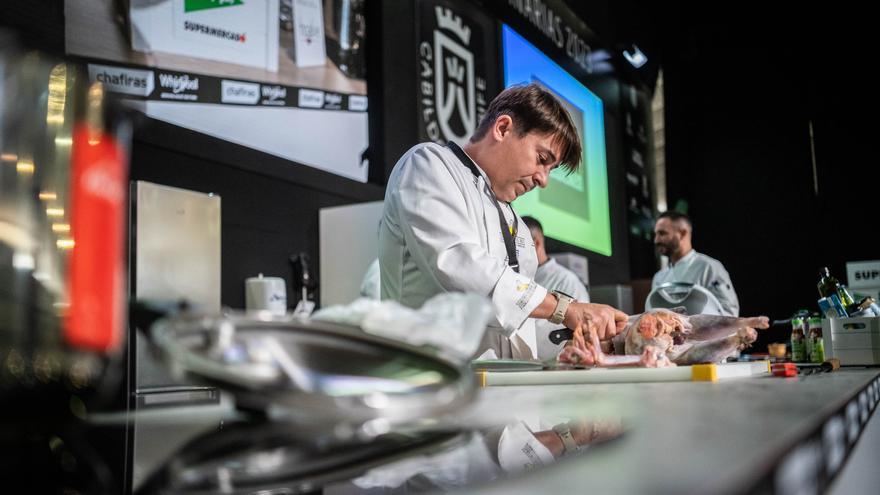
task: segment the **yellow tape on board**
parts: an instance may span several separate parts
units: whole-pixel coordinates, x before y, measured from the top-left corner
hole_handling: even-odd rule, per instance
[[[477,371],[478,379],[481,388],[485,388],[487,385],[487,376],[488,372],[484,371]]]
[[[714,364],[697,364],[691,366],[692,370],[692,381],[709,381],[714,382],[718,380],[717,366]]]

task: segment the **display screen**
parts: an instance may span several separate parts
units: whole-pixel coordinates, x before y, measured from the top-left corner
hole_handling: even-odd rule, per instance
[[[361,158],[368,145],[368,130],[364,48],[365,34],[364,2],[294,0],[154,0],[142,1],[65,0],[66,53],[87,58],[90,80],[102,82],[107,91],[118,93],[150,117],[257,150],[363,182],[367,180],[367,167]]]
[[[606,158],[603,101],[556,63],[505,24],[502,31],[505,87],[525,83],[538,83],[556,95],[569,112],[580,134],[583,147],[582,161],[578,171],[567,175],[565,170],[557,169],[551,172],[548,186],[543,189],[537,188],[514,201],[513,205],[520,215],[533,216],[541,222],[546,236],[607,256],[612,255],[608,177]]]

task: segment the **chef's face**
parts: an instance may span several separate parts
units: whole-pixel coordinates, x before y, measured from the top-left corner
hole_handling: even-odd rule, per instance
[[[682,230],[679,225],[667,218],[660,218],[656,223],[654,229],[654,243],[658,253],[665,256],[670,256],[678,251],[680,247],[681,238],[682,234]]]
[[[509,202],[537,187],[546,187],[549,179],[549,173],[558,165],[561,158],[560,144],[555,141],[554,136],[531,132],[521,136],[514,128],[512,122],[506,127],[496,128],[499,138],[499,144],[496,156],[499,166],[493,168],[494,173],[489,176],[493,190],[498,199]]]

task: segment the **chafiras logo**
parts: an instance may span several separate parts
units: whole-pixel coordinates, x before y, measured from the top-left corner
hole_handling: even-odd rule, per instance
[[[234,6],[240,5],[244,5],[244,0],[185,0],[184,5],[184,12],[188,12]]]
[[[97,64],[89,64],[88,69],[90,80],[102,83],[106,89],[113,92],[146,97],[150,95],[154,88],[154,72],[147,70],[142,70]]]

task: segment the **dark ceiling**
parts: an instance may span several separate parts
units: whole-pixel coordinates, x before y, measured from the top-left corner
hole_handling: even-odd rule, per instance
[[[579,1],[567,0],[569,7],[590,26],[609,47],[620,50],[634,43],[648,56],[649,63],[640,70],[640,79],[652,89],[659,68],[679,64],[695,64],[727,71],[732,79],[760,74],[761,78],[803,84],[809,79],[820,80],[822,85],[840,85],[846,74],[867,71],[873,64],[873,16],[852,2],[837,2],[815,6],[802,2],[760,2],[752,0],[737,2],[716,2],[624,0]]]

